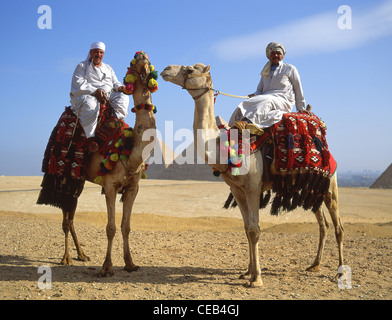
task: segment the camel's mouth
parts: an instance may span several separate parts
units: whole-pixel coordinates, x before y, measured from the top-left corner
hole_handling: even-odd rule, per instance
[[[168,66],[161,72],[161,76],[165,81],[169,81],[175,77],[178,72],[173,66]]]
[[[168,68],[165,68],[160,74],[162,78],[166,81],[168,81],[170,77],[170,76],[167,70],[166,69]]]

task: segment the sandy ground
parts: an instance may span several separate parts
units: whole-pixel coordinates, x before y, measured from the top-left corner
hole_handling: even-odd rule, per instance
[[[73,266],[63,266],[59,264],[64,251],[64,239],[61,226],[62,215],[59,209],[35,204],[39,191],[41,177],[1,177],[0,178],[0,300],[66,300],[70,299],[183,300],[253,300],[292,299],[351,300],[362,299],[391,300],[392,293],[392,190],[378,190],[362,188],[340,188],[340,210],[345,229],[344,253],[351,277],[351,289],[339,287],[334,278],[338,265],[338,258],[332,223],[329,232],[321,272],[311,273],[304,270],[314,261],[318,242],[318,227],[312,213],[299,210],[276,217],[270,216],[268,208],[260,213],[262,233],[260,241],[260,261],[264,286],[252,289],[244,287],[245,281],[238,277],[246,269],[248,262],[248,247],[239,209],[223,210],[222,205],[229,193],[227,185],[221,182],[142,180],[132,215],[130,244],[134,262],[141,267],[138,272],[128,273],[123,268],[121,232],[119,228],[121,216],[121,202],[117,204],[117,232],[112,254],[115,276],[102,278],[98,276],[106,251],[106,211],[104,197],[97,186],[87,183],[80,199],[76,219],[76,229],[84,250],[91,260],[87,262],[78,261],[76,251],[72,246]],[[42,277],[49,275],[51,271],[51,288],[42,288]],[[42,270],[41,266],[51,267]]]

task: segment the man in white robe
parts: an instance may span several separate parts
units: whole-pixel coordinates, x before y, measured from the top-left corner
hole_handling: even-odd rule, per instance
[[[263,129],[273,125],[282,119],[283,114],[290,112],[295,104],[297,111],[305,110],[305,99],[303,93],[299,74],[296,68],[292,65],[282,62],[286,52],[282,44],[275,42],[271,42],[266,49],[266,55],[269,60],[261,72],[261,79],[258,85],[256,92],[250,94],[248,99],[240,103],[232,115],[228,125],[232,126],[236,126],[240,129],[249,129],[252,134],[263,134]]]
[[[74,72],[72,79],[70,96],[71,100],[71,108],[78,117],[88,139],[87,146],[90,152],[94,152],[98,151],[98,146],[94,138],[100,108],[100,104],[105,102],[103,97],[106,95],[108,101],[113,108],[117,117],[121,119],[128,115],[129,96],[122,93],[124,87],[118,80],[113,70],[109,65],[102,62],[105,50],[105,44],[101,42],[95,42],[91,44],[89,53],[85,61],[79,63]]]

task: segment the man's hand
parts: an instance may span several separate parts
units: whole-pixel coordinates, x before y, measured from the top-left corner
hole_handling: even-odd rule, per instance
[[[250,94],[249,93],[248,98],[251,98],[255,96],[255,94]]]
[[[119,88],[118,86],[117,92],[123,92],[124,88],[124,86],[120,86]]]
[[[101,104],[105,104],[107,101],[106,95],[104,91],[101,89],[97,89],[93,94]]]

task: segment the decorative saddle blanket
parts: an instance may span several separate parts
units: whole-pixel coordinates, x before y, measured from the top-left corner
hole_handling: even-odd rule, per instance
[[[87,140],[83,129],[76,116],[73,112],[70,107],[66,107],[57,124],[54,128],[49,139],[44,155],[42,166],[42,171],[44,175],[41,186],[42,188],[37,203],[51,205],[68,210],[72,209],[73,204],[80,195],[83,190],[85,179],[85,168],[89,155],[86,144]],[[101,105],[100,113],[96,133],[96,138],[100,147],[99,151],[105,158],[97,175],[101,176],[113,169],[121,154],[130,155],[132,147],[132,138],[133,132],[123,120],[118,120],[111,106]]]
[[[54,174],[71,177],[74,179],[80,179],[84,180],[84,164],[87,156],[86,149],[86,137],[84,131],[70,107],[66,107],[57,124],[54,128],[49,139],[45,152],[42,164],[42,172],[50,174]]]
[[[275,215],[282,209],[290,211],[301,205],[305,210],[312,209],[313,213],[319,209],[329,188],[330,178],[334,173],[336,169],[336,162],[328,150],[328,145],[326,139],[326,126],[316,115],[303,112],[285,114],[280,122],[270,128],[274,145],[274,159],[271,168],[271,172],[274,176],[273,190],[276,194],[271,207],[271,213]]]
[[[55,174],[70,177],[74,179],[85,179],[84,172],[84,168],[88,155],[86,144],[87,140],[83,129],[76,116],[70,108],[66,107],[57,124],[53,130],[46,149],[42,166],[43,173]],[[124,130],[133,131],[123,120],[118,120],[111,106],[101,105],[100,113],[96,133],[96,138],[100,146],[99,152],[106,157],[111,149],[124,150],[124,143],[125,139],[121,142],[122,146],[115,147],[116,143],[122,138],[124,138]],[[123,152],[129,155],[131,147],[128,145],[128,150]],[[129,132],[125,132],[126,136],[132,136]]]
[[[309,115],[303,112],[285,114],[280,122],[271,127],[271,132],[274,140],[275,162],[272,168],[272,174],[280,174],[302,168],[314,168],[323,173],[330,173],[330,155],[326,139],[326,126],[315,114]]]
[[[256,137],[255,141],[251,142],[250,149],[253,153],[267,142],[273,142],[273,160],[271,166],[271,172],[273,180],[272,190],[275,194],[271,209],[271,214],[276,215],[282,210],[289,211],[301,206],[306,210],[311,209],[314,213],[319,209],[329,188],[330,178],[335,172],[337,165],[329,151],[326,139],[326,126],[316,115],[303,112],[285,114],[280,122],[265,130],[264,134]],[[265,195],[261,194],[261,208],[267,205],[271,196],[270,189]],[[229,167],[233,176],[237,167],[241,166],[241,161],[228,161]],[[229,196],[225,205],[226,209],[234,197]],[[237,154],[243,154],[242,150],[236,149]]]

